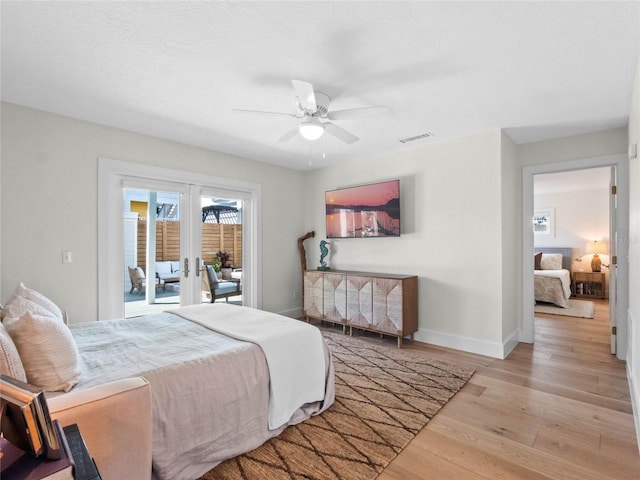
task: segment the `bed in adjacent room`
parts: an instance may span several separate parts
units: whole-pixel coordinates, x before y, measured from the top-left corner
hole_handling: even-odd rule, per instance
[[[571,263],[571,248],[558,248],[544,247],[546,248],[535,248],[534,261],[535,265],[534,274],[534,287],[535,301],[553,304],[563,308],[569,308],[569,299],[571,295],[571,277],[570,273]]]

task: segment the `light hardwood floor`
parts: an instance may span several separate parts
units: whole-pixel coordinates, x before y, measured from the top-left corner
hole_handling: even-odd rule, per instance
[[[405,347],[447,362],[474,367],[476,372],[466,386],[452,399],[383,472],[377,480],[460,479],[550,479],[567,480],[640,479],[640,458],[633,419],[625,365],[609,353],[608,303],[597,300],[595,319],[588,319],[536,314],[534,345],[520,343],[505,361],[416,343]],[[394,343],[394,340],[379,340],[369,336],[369,341]]]

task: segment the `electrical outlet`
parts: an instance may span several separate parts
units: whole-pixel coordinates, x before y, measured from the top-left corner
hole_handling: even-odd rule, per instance
[[[68,264],[72,263],[72,252],[70,251],[63,251],[62,254],[62,263],[64,264]]]
[[[298,290],[294,290],[293,293],[293,298],[294,300],[299,298],[299,292]]]

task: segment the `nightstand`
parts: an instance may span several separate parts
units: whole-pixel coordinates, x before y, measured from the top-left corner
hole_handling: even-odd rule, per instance
[[[575,296],[579,298],[605,298],[605,274],[601,272],[573,272],[573,291]]]

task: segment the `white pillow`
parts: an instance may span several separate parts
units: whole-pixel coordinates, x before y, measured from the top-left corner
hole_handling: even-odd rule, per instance
[[[541,260],[541,270],[562,270],[562,262],[563,254],[551,254],[543,253]]]
[[[80,375],[79,356],[76,345],[70,330],[60,319],[40,305],[31,300],[19,297],[14,301],[22,314],[18,316],[5,316],[3,323],[16,346],[26,374],[27,382],[47,391],[69,391],[78,381]]]
[[[156,265],[156,272],[160,274],[168,274],[172,273],[171,268],[171,262],[169,261],[159,261],[161,262],[156,262],[155,267]]]
[[[2,323],[0,323],[0,373],[11,377],[21,381],[26,382],[26,374],[17,349],[9,334]]]
[[[52,301],[42,294],[34,290],[28,288],[21,282],[11,296],[2,312],[2,319],[8,316],[19,317],[25,312],[19,309],[25,304],[15,302],[16,298],[22,298],[29,300],[42,307],[52,314],[62,322],[64,323],[64,316],[61,309]]]

